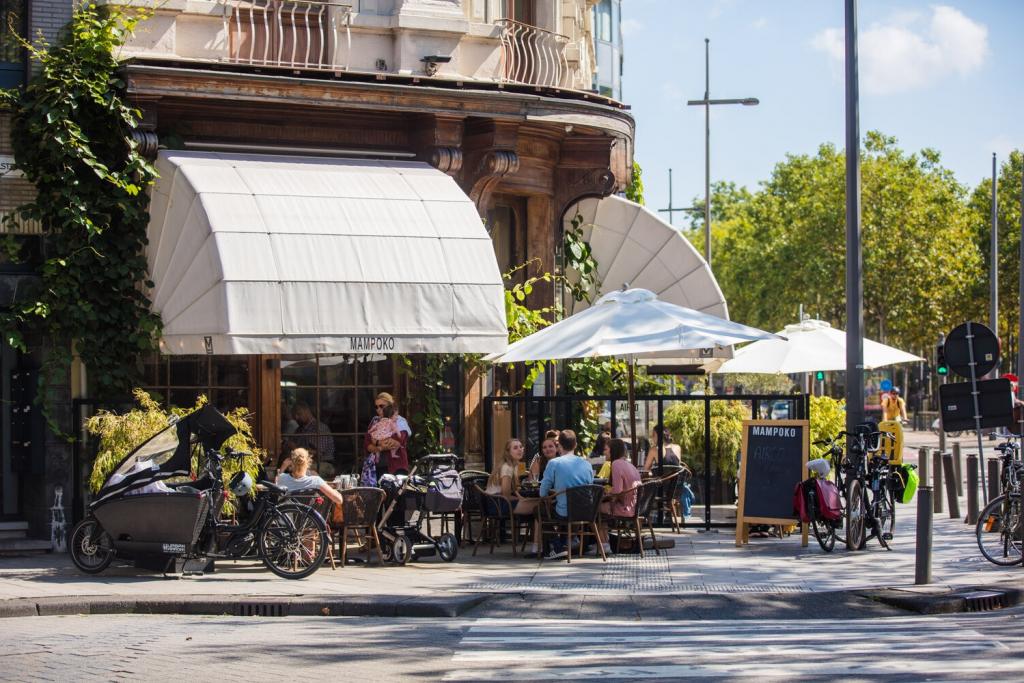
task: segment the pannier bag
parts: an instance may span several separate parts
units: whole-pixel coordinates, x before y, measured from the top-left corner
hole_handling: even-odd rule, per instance
[[[832,482],[828,480],[820,478],[814,479],[817,487],[818,516],[823,519],[833,521],[839,520],[842,516],[842,512],[840,494],[838,487]]]
[[[428,483],[425,502],[427,510],[434,513],[445,513],[454,512],[460,508],[463,500],[463,487],[459,473],[454,470],[446,470],[433,476]]]
[[[816,494],[817,508],[815,512],[817,518],[832,521],[838,521],[842,516],[841,503],[839,490],[833,482],[819,478],[810,478],[797,484],[794,491],[793,500],[793,513],[804,523],[810,522],[810,516],[806,506],[807,501],[805,491],[813,486]]]
[[[891,474],[895,501],[902,503],[911,503],[919,483],[919,477],[916,466],[908,464],[903,465],[892,469]]]

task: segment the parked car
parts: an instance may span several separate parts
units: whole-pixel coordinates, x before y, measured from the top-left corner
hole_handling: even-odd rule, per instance
[[[777,401],[772,404],[770,416],[771,414],[771,419],[790,419],[790,403],[787,401]]]

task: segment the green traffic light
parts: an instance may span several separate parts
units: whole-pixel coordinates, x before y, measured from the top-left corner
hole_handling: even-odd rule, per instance
[[[947,375],[948,373],[948,367],[944,366],[945,365],[941,365],[937,367],[937,374],[942,375]]]
[[[822,371],[817,371],[815,375],[815,380],[818,381],[823,381],[826,374]]]

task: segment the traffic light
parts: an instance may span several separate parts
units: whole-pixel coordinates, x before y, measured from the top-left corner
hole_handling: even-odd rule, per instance
[[[825,377],[825,375],[824,371],[816,371],[815,376],[815,381],[823,381]]]
[[[943,376],[948,375],[949,369],[945,359],[944,348],[944,344],[937,344],[936,353],[936,371],[938,375]]]

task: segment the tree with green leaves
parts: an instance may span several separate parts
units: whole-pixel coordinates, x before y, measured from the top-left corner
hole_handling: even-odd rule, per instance
[[[940,163],[939,154],[932,149],[910,154],[898,148],[896,138],[869,131],[862,154],[862,232],[865,335],[908,350],[929,350],[938,334],[977,312],[977,302],[972,299],[982,267],[964,187]],[[808,313],[845,329],[845,154],[827,143],[814,155],[789,155],[755,193],[729,184],[717,184],[712,199],[717,221],[713,234],[716,275],[729,304],[731,318],[765,329],[780,329],[796,320],[800,303]]]

